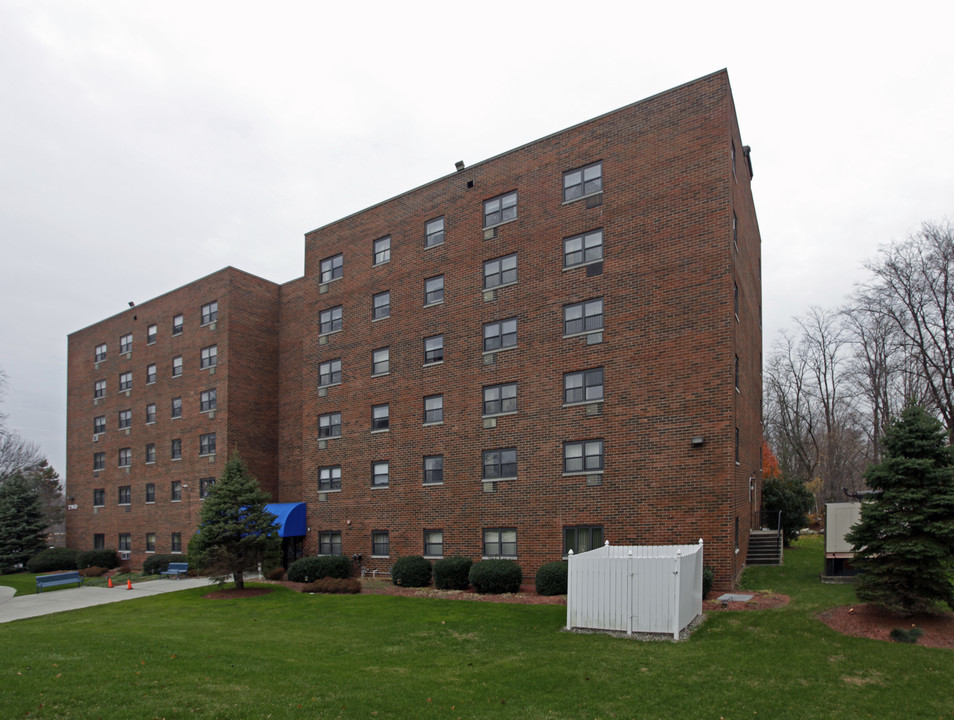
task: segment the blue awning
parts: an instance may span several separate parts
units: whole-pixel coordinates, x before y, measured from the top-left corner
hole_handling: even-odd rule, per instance
[[[306,503],[274,503],[264,506],[267,511],[277,516],[280,537],[293,537],[306,535]]]

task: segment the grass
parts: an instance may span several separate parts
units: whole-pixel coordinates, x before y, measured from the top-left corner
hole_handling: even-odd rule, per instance
[[[240,600],[205,600],[201,588],[0,625],[0,702],[4,718],[704,718],[953,718],[954,651],[839,636],[813,618],[821,609],[854,601],[852,587],[822,585],[816,580],[823,563],[820,543],[809,539],[786,553],[784,567],[748,570],[743,586],[791,594],[793,603],[778,610],[713,613],[686,643],[645,643],[606,636],[564,633],[565,608],[365,595],[353,596],[302,595],[280,588],[265,596]]]
[[[35,594],[36,590],[35,578],[39,575],[50,573],[17,573],[19,574],[0,575],[0,585],[12,587],[16,590],[15,596]],[[140,573],[121,573],[113,577],[114,584],[125,584],[127,579],[131,579],[134,583],[145,580],[154,580],[159,579],[159,575],[144,575]],[[106,587],[108,583],[107,577],[86,577],[84,581],[84,586],[101,587]],[[43,588],[42,593],[53,592],[79,587],[75,584]]]

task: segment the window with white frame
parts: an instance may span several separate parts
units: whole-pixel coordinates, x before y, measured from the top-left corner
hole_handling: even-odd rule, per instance
[[[145,487],[145,503],[155,503],[155,483],[147,483]]]
[[[564,267],[568,268],[601,261],[603,257],[603,230],[599,229],[564,239]]]
[[[177,335],[182,334],[183,330],[183,315],[178,314],[173,317],[172,326],[172,334]]]
[[[442,362],[444,358],[444,341],[443,334],[424,338],[424,364],[429,364]]]
[[[94,429],[94,434],[98,435],[104,433],[106,430],[106,416],[96,416],[93,421]]]
[[[320,261],[320,283],[326,283],[343,277],[343,254],[338,254]]]
[[[182,497],[182,482],[177,480],[178,481],[172,481],[170,488],[171,501],[176,502],[181,501]]]
[[[146,424],[151,424],[156,422],[157,411],[157,407],[154,403],[150,403],[145,406],[145,420]]]
[[[207,433],[199,435],[199,456],[215,455],[216,451],[216,433]]]
[[[132,424],[132,411],[129,409],[118,411],[118,425],[119,429],[123,429],[130,428]]]
[[[182,552],[182,537],[181,532],[172,532],[170,540],[171,553],[177,554]]]
[[[94,537],[93,548],[98,550],[105,549],[105,535],[101,533],[97,533],[92,537]]]
[[[604,396],[604,383],[603,368],[596,368],[568,373],[564,374],[564,404],[570,404],[597,402],[602,401]]]
[[[342,555],[342,534],[339,532],[332,532],[327,531],[319,533],[319,555]]]
[[[372,432],[384,431],[389,429],[389,404],[372,406]]]
[[[200,478],[199,495],[200,499],[204,499],[208,496],[211,489],[217,480],[213,477],[204,477]]]
[[[119,391],[121,392],[129,390],[132,388],[132,374],[131,370],[126,372],[120,373],[119,378]]]
[[[94,507],[101,507],[105,505],[105,488],[98,488],[93,490],[93,503]]]
[[[154,384],[157,380],[157,365],[153,364],[148,364],[146,370],[146,384]]]
[[[105,360],[107,356],[107,344],[103,343],[96,346],[94,354],[94,358],[95,362],[100,362]]]
[[[145,464],[154,464],[156,461],[156,447],[154,443],[148,443],[145,447]]]
[[[602,190],[602,162],[597,162],[563,173],[563,201],[568,202],[579,198],[598,193]]]
[[[377,530],[372,532],[372,556],[379,557],[385,557],[389,556],[390,552],[389,531],[383,531]]]
[[[597,298],[564,306],[564,335],[567,336],[603,330],[603,298]]]
[[[430,456],[425,456],[423,460],[423,483],[427,485],[438,484],[443,484],[444,455],[432,455]]]
[[[103,379],[95,381],[94,386],[94,398],[104,398],[106,391],[106,379]]]
[[[443,530],[424,530],[424,556],[429,557],[443,557]]]
[[[390,316],[390,292],[388,291],[373,295],[373,320],[377,320],[387,318]]]
[[[424,304],[429,305],[441,303],[444,299],[444,275],[433,277],[425,280],[425,293]]]
[[[118,543],[117,550],[126,552],[131,551],[131,535],[128,533],[122,533],[118,535]]]
[[[93,456],[93,471],[100,471],[105,469],[105,452],[96,452]]]
[[[118,455],[118,467],[131,467],[131,448],[126,447],[119,450]]]
[[[445,234],[444,221],[444,217],[440,217],[429,221],[425,224],[425,247],[432,247],[443,243]]]
[[[490,352],[517,346],[517,317],[504,320],[488,323],[483,326],[483,352]]]
[[[372,463],[372,487],[385,487],[389,485],[389,462],[385,461],[380,461]]]
[[[319,468],[319,478],[318,487],[319,491],[341,490],[341,466],[329,466]]]
[[[340,384],[342,380],[342,360],[339,358],[320,363],[319,368],[319,387],[325,387]]]
[[[119,486],[118,491],[118,505],[127,505],[131,504],[131,486],[128,485],[124,486]]]
[[[121,354],[128,353],[132,351],[133,339],[132,333],[121,336],[119,343],[119,350]]]
[[[517,218],[517,192],[513,191],[485,201],[483,205],[484,227],[488,228]]]
[[[604,447],[602,438],[582,441],[565,442],[563,448],[564,452],[563,473],[568,474],[578,474],[601,473],[604,468]]]
[[[217,300],[214,300],[201,307],[201,325],[207,325],[217,321],[217,317],[218,307]]]
[[[425,425],[430,424],[442,423],[444,418],[443,395],[433,395],[424,398],[424,417],[423,421]]]
[[[216,410],[217,404],[217,391],[216,387],[211,389],[205,390],[200,393],[200,412],[207,412]]]
[[[145,549],[147,553],[151,552],[155,552],[156,535],[152,532],[145,534]]]
[[[517,532],[516,528],[489,528],[483,530],[483,556],[490,558],[517,558]]]
[[[512,284],[517,282],[517,254],[514,253],[503,257],[485,261],[483,265],[483,288],[486,290],[505,285]]]
[[[176,397],[171,399],[171,416],[173,419],[182,417],[182,397]]]
[[[390,369],[390,355],[389,348],[385,347],[373,351],[372,358],[372,375],[380,375],[389,373]]]
[[[217,345],[213,345],[201,349],[200,354],[200,369],[212,367],[217,365]]]
[[[343,310],[342,306],[337,306],[320,312],[319,319],[320,323],[319,330],[319,334],[327,334],[341,330],[343,325]]]
[[[571,550],[576,554],[599,548],[603,546],[604,538],[603,527],[595,525],[580,525],[576,526],[565,526],[563,530],[563,555],[566,556]]]
[[[320,415],[319,417],[318,438],[324,438],[341,437],[341,412],[333,412]]]
[[[154,344],[157,339],[158,327],[156,324],[152,324],[147,327],[147,344]]]
[[[482,412],[483,416],[492,416],[517,412],[517,382],[509,383],[483,387],[483,403]]]
[[[172,460],[177,460],[181,459],[182,455],[182,443],[181,438],[176,438],[171,440],[171,449],[170,456]]]
[[[374,241],[373,248],[373,265],[379,265],[389,262],[391,255],[391,238],[387,236]]]
[[[183,360],[182,356],[177,356],[172,359],[172,376],[175,377],[181,376],[183,371]]]
[[[482,478],[486,480],[513,479],[517,477],[517,448],[500,448],[498,449],[486,450],[482,451]]]

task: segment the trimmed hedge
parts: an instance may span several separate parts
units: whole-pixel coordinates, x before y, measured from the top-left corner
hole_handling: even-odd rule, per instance
[[[310,583],[325,577],[340,578],[346,578],[350,576],[352,565],[351,558],[341,555],[327,555],[323,556],[301,558],[290,565],[287,572],[287,581]]]
[[[47,548],[30,558],[26,563],[27,570],[32,573],[39,573],[66,570],[77,570],[77,550],[66,548]]]
[[[478,593],[519,593],[523,575],[521,567],[514,560],[496,559],[484,560],[474,564],[469,571],[469,580]]]
[[[152,575],[156,575],[168,569],[169,562],[184,562],[185,558],[180,554],[155,554],[147,557],[143,564],[143,574]]]
[[[274,581],[281,581],[285,579],[285,569],[281,567],[278,567],[266,573],[266,579]]]
[[[705,599],[713,587],[714,581],[714,569],[710,566],[704,566],[703,571],[702,598]]]
[[[358,579],[349,577],[343,578],[325,577],[303,587],[302,592],[311,593],[338,594],[357,594],[361,592],[362,588],[361,583]]]
[[[432,567],[430,562],[421,556],[408,556],[399,559],[395,562],[391,570],[391,576],[393,584],[405,587],[425,587],[431,583]]]
[[[76,568],[81,569],[93,566],[103,567],[107,569],[112,569],[118,567],[120,563],[116,549],[100,549],[98,550],[92,550],[82,551],[78,553],[76,561]]]
[[[433,575],[435,587],[444,590],[466,590],[469,585],[469,571],[473,564],[472,559],[456,556],[437,560],[433,566]]]
[[[568,578],[568,563],[564,561],[556,561],[543,564],[537,572],[535,579],[536,590],[537,594],[547,596],[560,595],[567,594]]]

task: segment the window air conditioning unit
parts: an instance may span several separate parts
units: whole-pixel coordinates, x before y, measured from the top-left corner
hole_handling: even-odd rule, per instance
[[[131,556],[131,552],[129,551],[119,551],[118,554],[120,559],[124,561],[125,561],[129,560]]]

